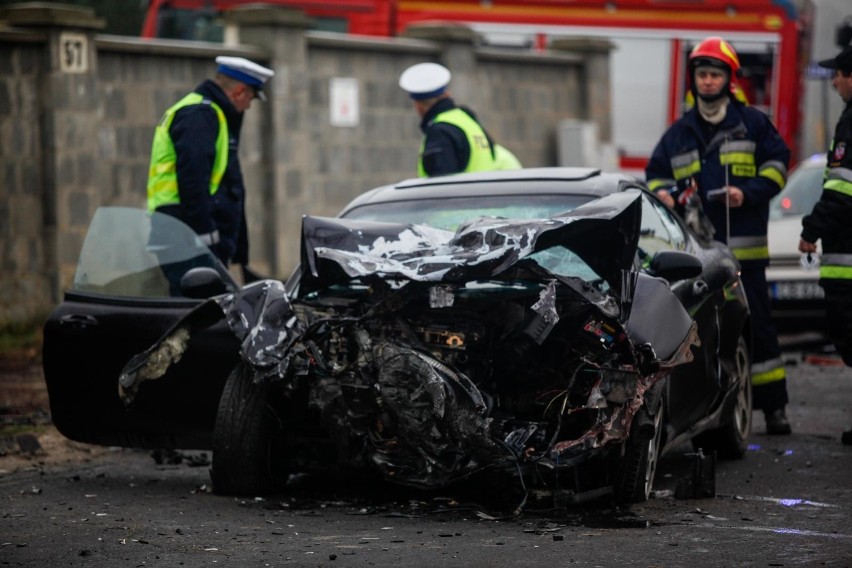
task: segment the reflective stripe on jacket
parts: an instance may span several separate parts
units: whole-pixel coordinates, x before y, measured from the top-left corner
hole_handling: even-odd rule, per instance
[[[220,107],[200,94],[192,92],[183,98],[165,112],[155,131],[152,147],[147,188],[147,211],[152,212],[161,206],[180,203],[177,180],[175,147],[169,132],[172,122],[177,111],[188,106],[198,104],[208,104],[216,113],[219,127],[216,143],[216,155],[210,178],[210,195],[216,194],[227,166],[229,145],[228,140],[228,128],[225,116]]]
[[[470,156],[467,164],[462,172],[488,171],[497,169],[488,138],[480,124],[461,108],[454,108],[439,114],[433,119],[431,123],[446,123],[457,127],[463,132],[470,148]],[[422,157],[425,144],[425,138],[421,144],[420,155],[418,162],[418,177],[429,177],[424,167]]]
[[[852,197],[852,169],[846,168],[839,167],[835,168],[829,168],[827,177],[824,184],[824,189],[840,192],[848,196]]]
[[[823,254],[820,260],[820,277],[838,280],[852,280],[852,254],[828,253],[830,254]]]
[[[786,371],[784,361],[779,357],[753,364],[751,368],[752,377],[751,378],[753,386],[760,386],[786,379]]]

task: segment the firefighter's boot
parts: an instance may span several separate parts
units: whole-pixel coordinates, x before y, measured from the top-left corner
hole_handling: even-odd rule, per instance
[[[766,422],[766,428],[767,434],[774,435],[788,435],[792,432],[790,423],[787,418],[785,412],[785,408],[782,407],[771,411],[767,410],[764,411]]]

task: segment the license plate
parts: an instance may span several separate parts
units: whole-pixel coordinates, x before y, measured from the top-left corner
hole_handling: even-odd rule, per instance
[[[816,281],[783,281],[781,282],[775,282],[770,285],[770,293],[773,298],[779,300],[795,300],[800,299],[804,300],[821,299],[825,296],[823,290]]]

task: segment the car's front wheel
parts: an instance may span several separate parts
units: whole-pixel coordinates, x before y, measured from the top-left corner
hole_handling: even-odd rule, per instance
[[[615,493],[616,501],[620,503],[641,503],[647,501],[651,493],[662,446],[663,412],[663,405],[660,404],[654,415],[649,417],[647,409],[643,406],[634,417],[631,434],[625,443],[625,452],[620,465],[615,487]],[[643,428],[638,425],[651,423],[654,431],[649,435],[643,435]]]
[[[752,390],[749,352],[745,338],[741,336],[738,341],[735,353],[731,378],[735,385],[736,391],[734,406],[730,416],[726,417],[723,425],[716,429],[707,432],[695,438],[693,442],[694,447],[702,449],[706,454],[714,450],[720,458],[733,459],[740,459],[746,454],[752,422]]]
[[[211,474],[213,490],[217,494],[246,496],[266,494],[282,489],[287,479],[284,455],[286,449],[281,404],[273,404],[272,388],[268,385],[255,383],[253,370],[241,362],[234,369],[226,382],[220,401],[214,430],[213,451]]]

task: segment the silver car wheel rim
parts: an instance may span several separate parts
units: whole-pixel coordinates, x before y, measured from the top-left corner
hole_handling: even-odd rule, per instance
[[[745,346],[741,344],[737,346],[735,365],[735,369],[738,393],[737,394],[737,402],[733,417],[737,431],[742,438],[746,438],[751,429],[751,415],[752,399],[751,378],[748,371],[749,367],[748,356]]]
[[[662,427],[662,407],[657,412],[654,418],[654,434],[648,443],[648,462],[645,477],[645,484],[644,491],[646,497],[650,496],[652,488],[659,456],[659,448],[661,439]]]

